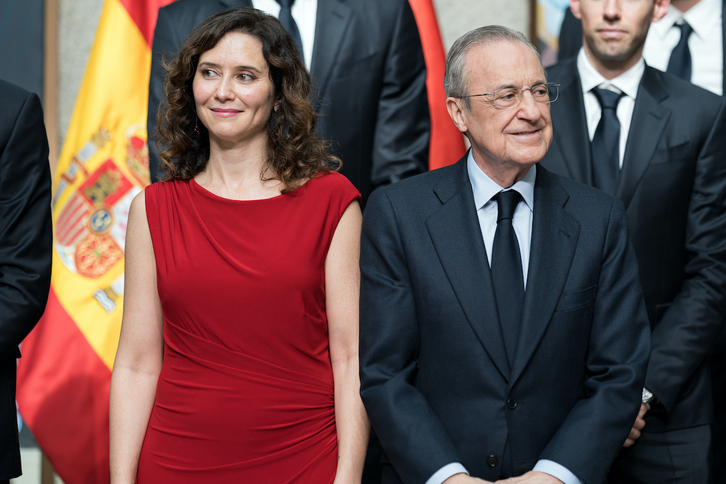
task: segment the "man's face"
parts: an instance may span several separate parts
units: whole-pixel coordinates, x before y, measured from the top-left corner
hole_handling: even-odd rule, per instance
[[[482,169],[497,182],[496,173],[517,172],[523,176],[528,168],[543,158],[552,140],[552,129],[549,103],[536,103],[530,91],[525,91],[519,105],[503,109],[498,108],[483,97],[469,97],[470,109],[464,107],[463,99],[447,98],[447,106],[455,124],[470,140],[475,159]],[[493,43],[472,46],[466,54],[465,67],[468,95],[490,93],[502,88],[528,88],[546,82],[545,74],[538,59],[528,46],[519,42],[502,41]]]
[[[669,0],[571,0],[571,8],[574,15],[582,21],[584,47],[588,57],[595,67],[613,71],[623,71],[629,69],[640,59],[650,23],[660,19],[667,11]]]

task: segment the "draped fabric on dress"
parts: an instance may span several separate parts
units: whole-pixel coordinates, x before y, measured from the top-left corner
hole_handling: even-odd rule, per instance
[[[264,200],[238,201],[218,197],[191,180],[158,183],[146,188],[146,211],[157,264],[157,283],[164,316],[164,359],[156,395],[139,462],[138,484],[166,483],[333,483],[337,464],[337,442],[335,425],[333,379],[329,353],[327,320],[325,310],[324,264],[332,237],[345,208],[360,195],[344,176],[334,173],[316,177],[290,193]]]

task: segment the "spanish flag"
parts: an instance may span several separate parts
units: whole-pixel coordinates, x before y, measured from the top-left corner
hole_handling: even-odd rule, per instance
[[[431,0],[408,0],[414,14],[421,39],[427,73],[426,85],[427,89],[431,124],[431,129],[429,153],[429,169],[432,170],[458,161],[464,154],[466,149],[463,136],[453,123],[446,108],[445,101],[446,97],[443,84],[445,69],[445,60],[446,56],[443,46],[434,6]]]
[[[23,358],[19,359],[17,397],[20,413],[61,478],[68,484],[100,484],[109,482],[108,445],[108,409],[111,372],[120,332],[124,282],[124,246],[128,210],[132,199],[149,181],[147,138],[145,126],[151,56],[150,47],[158,9],[171,0],[106,0],[94,44],[55,175],[53,208],[54,228],[54,248],[51,292],[44,316],[22,345]]]

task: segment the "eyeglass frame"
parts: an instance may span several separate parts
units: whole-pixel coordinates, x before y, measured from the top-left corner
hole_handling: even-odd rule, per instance
[[[559,97],[559,90],[560,84],[552,82],[542,83],[536,84],[527,89],[512,87],[506,87],[498,89],[490,93],[476,94],[474,95],[456,96],[461,99],[474,97],[491,96],[495,95],[497,92],[505,90],[513,90],[515,89],[519,91],[519,100],[515,105],[504,107],[497,106],[495,103],[497,99],[485,99],[485,101],[491,103],[496,109],[507,109],[519,106],[523,98],[524,91],[529,91],[532,96],[534,101],[542,104],[555,102]],[[548,89],[548,93],[550,88],[556,88],[556,95],[554,100],[541,101],[537,101],[533,94],[532,89],[545,85]]]

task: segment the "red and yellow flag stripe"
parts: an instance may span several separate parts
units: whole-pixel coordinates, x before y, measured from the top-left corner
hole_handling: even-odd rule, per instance
[[[44,316],[22,345],[23,357],[19,360],[17,399],[22,416],[65,484],[109,482],[108,453],[108,405],[111,371],[118,341],[122,314],[125,232],[129,205],[132,199],[149,181],[146,120],[152,37],[158,10],[171,0],[106,0],[93,47],[54,179],[54,254],[51,293]]]

